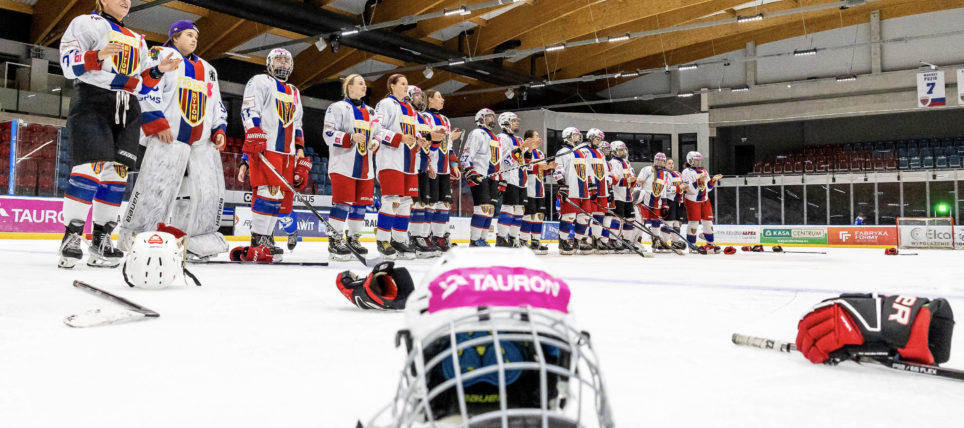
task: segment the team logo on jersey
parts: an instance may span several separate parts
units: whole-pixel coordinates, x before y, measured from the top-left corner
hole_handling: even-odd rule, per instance
[[[354,120],[354,133],[361,133],[365,135],[366,144],[356,144],[356,149],[359,154],[363,156],[368,153],[368,145],[367,143],[370,139],[370,127],[369,122],[362,120]]]
[[[416,134],[416,121],[415,117],[403,114],[400,118],[400,126],[401,130],[404,135],[415,136]],[[415,145],[415,140],[410,143],[406,144],[411,150]]]
[[[600,180],[604,179],[605,175],[605,168],[602,159],[593,159],[592,166],[593,172],[596,178]]]
[[[500,147],[500,143],[495,140],[490,140],[490,162],[492,165],[496,165],[499,163]]]
[[[95,175],[99,175],[103,170],[104,164],[104,162],[94,162],[92,163],[91,164],[91,168],[93,172]]]
[[[585,180],[587,176],[587,169],[585,163],[574,162],[573,167],[576,173],[577,177],[581,180]]]
[[[115,171],[119,178],[123,179],[126,178],[126,177],[128,173],[128,169],[126,165],[118,164],[114,164],[114,167]]]
[[[111,60],[115,70],[118,73],[127,76],[132,76],[137,74],[140,64],[140,59],[139,50],[140,42],[137,38],[115,31],[110,31],[108,37],[109,42],[116,42],[122,44],[122,50],[118,53],[112,56]]]
[[[296,106],[293,94],[284,93],[276,90],[275,93],[276,108],[279,119],[281,122],[283,127],[287,127],[291,125],[294,119]]]
[[[199,125],[203,121],[206,108],[207,94],[208,88],[204,82],[187,77],[178,77],[178,91],[180,111],[185,121],[192,127]]]
[[[658,196],[663,194],[665,186],[665,182],[663,178],[657,175],[654,179],[652,186],[652,194]]]

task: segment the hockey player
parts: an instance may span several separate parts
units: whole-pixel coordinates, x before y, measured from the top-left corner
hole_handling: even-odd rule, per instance
[[[329,175],[332,185],[332,208],[330,212],[329,221],[337,234],[329,237],[329,258],[338,261],[350,260],[353,255],[351,249],[364,256],[369,252],[359,242],[367,207],[373,204],[374,179],[373,152],[378,150],[378,142],[372,139],[371,123],[375,116],[374,111],[361,100],[366,94],[367,87],[363,77],[357,74],[351,74],[345,78],[342,85],[344,100],[331,104],[326,111],[324,122],[324,140],[330,149],[329,162]],[[347,221],[348,231],[344,232]]]
[[[426,90],[425,95],[428,105],[428,110],[425,114],[429,126],[436,131],[444,131],[445,137],[437,141],[433,138],[430,159],[436,174],[436,178],[430,178],[429,186],[430,192],[430,204],[434,201],[434,211],[430,209],[426,214],[426,221],[431,223],[435,244],[442,252],[446,251],[452,246],[448,226],[452,201],[451,182],[461,179],[461,172],[458,166],[458,159],[454,152],[454,143],[462,138],[463,131],[457,128],[453,130],[449,119],[440,113],[445,101],[441,93],[436,90]]]
[[[72,166],[63,204],[65,232],[59,251],[58,267],[71,268],[84,256],[80,245],[87,216],[92,210],[93,236],[89,249],[88,265],[98,267],[117,267],[124,253],[114,247],[110,237],[126,187],[128,169],[136,166],[141,120],[140,106],[131,97],[145,94],[158,84],[164,73],[177,69],[181,58],[172,52],[150,66],[148,49],[143,37],[126,28],[122,21],[130,10],[130,0],[95,0],[96,13],[75,17],[64,33],[60,45],[60,64],[65,77],[74,80],[75,91],[72,98],[67,120]]]
[[[224,146],[227,114],[221,100],[216,71],[208,62],[195,55],[199,33],[193,22],[185,20],[176,22],[170,27],[168,41],[162,46],[150,49],[151,64],[171,54],[182,59],[178,69],[164,75],[155,89],[141,97],[143,144],[146,148],[140,170],[118,232],[118,247],[127,252],[135,235],[156,229],[157,224],[171,217],[173,226],[187,233],[187,257],[203,260],[228,250],[228,244],[223,235],[218,232],[224,200],[224,182],[220,151]]]
[[[590,213],[595,209],[595,203],[596,181],[589,171],[592,167],[592,152],[583,148],[574,150],[582,141],[582,134],[576,127],[566,127],[562,133],[564,146],[556,153],[557,165],[553,175],[559,186],[558,196],[560,203],[559,250],[561,255],[571,255],[575,252],[577,241],[581,253],[587,254],[592,252],[592,243],[587,232],[589,218],[579,210],[577,206]],[[568,238],[569,233],[574,230],[576,238]]]
[[[418,258],[427,258],[439,256],[442,252],[429,237],[431,230],[431,219],[434,215],[434,203],[431,192],[430,180],[437,177],[434,165],[430,162],[431,145],[418,149],[417,156],[418,186],[418,197],[414,200],[411,214],[410,235],[410,247],[414,249]],[[429,118],[425,115],[426,105],[425,94],[416,86],[409,86],[406,100],[414,107],[418,114],[416,126],[417,133],[424,138],[431,141]],[[434,199],[437,200],[437,193]],[[440,133],[440,137],[445,135]]]
[[[404,75],[394,74],[389,76],[387,84],[390,94],[376,105],[375,137],[380,144],[375,161],[378,168],[377,177],[381,191],[381,206],[378,218],[376,235],[378,251],[387,259],[412,259],[416,257],[415,250],[409,246],[408,230],[413,199],[418,196],[418,185],[417,164],[419,152],[430,145],[429,141],[416,131],[421,117],[413,106],[405,100],[408,90],[408,82]]]
[[[479,126],[469,133],[459,162],[465,171],[465,178],[467,183],[471,188],[474,206],[470,234],[470,246],[477,247],[488,247],[487,238],[494,213],[494,208],[499,198],[499,180],[497,174],[500,168],[501,150],[501,144],[498,136],[492,132],[496,126],[496,112],[484,107],[475,114],[475,123]]]
[[[597,252],[603,254],[609,252],[608,232],[603,229],[605,210],[609,203],[610,181],[609,166],[605,154],[599,149],[605,141],[605,134],[597,128],[592,128],[587,132],[586,137],[590,144],[584,150],[588,153],[587,161],[589,165],[589,169],[592,173],[590,178],[594,181],[594,187],[592,193],[593,202],[589,211],[593,217],[589,230],[591,234],[591,238],[580,243],[580,254],[590,254]],[[589,244],[590,248],[584,248],[584,242]]]
[[[675,238],[680,236],[682,219],[685,215],[685,210],[683,206],[683,196],[684,190],[680,173],[675,171],[673,158],[668,158],[666,162],[666,168],[665,170],[668,175],[669,181],[665,187],[663,198],[663,224],[661,228],[661,238],[668,244],[677,249],[685,249],[687,245]]]
[[[244,93],[241,114],[245,131],[245,139],[242,151],[247,158],[252,193],[251,247],[266,246],[271,250],[274,261],[281,261],[284,251],[275,245],[273,235],[279,213],[289,213],[293,204],[293,195],[282,182],[259,158],[262,153],[283,178],[299,191],[308,185],[311,159],[304,156],[304,141],[302,127],[303,110],[299,90],[286,81],[293,71],[293,59],[291,53],[284,49],[273,49],[266,58],[267,73],[254,76],[247,82]]]
[[[518,168],[504,173],[503,178],[506,184],[502,197],[501,211],[497,228],[497,239],[496,246],[503,247],[520,247],[520,233],[527,194],[527,172],[525,168]],[[517,136],[519,129],[519,123],[518,116],[511,112],[505,112],[499,115],[498,121],[502,131],[499,135],[501,158],[500,167],[506,170],[517,167],[532,160],[532,151],[543,143],[537,138],[530,138],[524,141]]]
[[[655,154],[652,165],[642,168],[636,180],[636,189],[634,189],[634,202],[637,206],[639,214],[645,225],[649,227],[654,236],[660,236],[662,202],[665,187],[670,179],[665,170],[667,156],[662,152]],[[663,242],[654,239],[652,247],[655,252],[668,251],[670,247],[665,247]]]
[[[628,149],[625,143],[617,140],[611,143],[613,158],[609,161],[610,169],[614,182],[612,189],[614,204],[613,212],[619,217],[630,221],[624,222],[616,217],[608,217],[609,223],[609,232],[612,237],[621,236],[626,242],[636,242],[635,227],[630,223],[635,217],[633,202],[631,193],[636,181],[635,171],[628,161]],[[631,248],[625,248],[620,240],[611,237],[609,246],[617,252],[630,252]]]
[[[687,240],[692,244],[696,243],[698,226],[702,223],[702,230],[707,243],[706,247],[707,253],[718,253],[722,250],[714,244],[713,225],[713,215],[712,206],[708,196],[709,193],[723,176],[720,174],[710,177],[707,170],[702,167],[702,156],[699,152],[691,151],[686,156],[686,167],[682,173],[682,180],[685,188],[684,201],[688,221]]]
[[[527,174],[526,185],[526,201],[524,215],[522,222],[520,238],[523,245],[528,245],[533,252],[540,255],[548,254],[548,247],[541,243],[542,229],[543,222],[547,213],[547,208],[545,198],[545,183],[546,177],[551,175],[557,165],[554,161],[547,163],[543,162],[533,164],[525,169]],[[545,159],[545,153],[537,148],[532,150],[532,162],[536,162],[540,159]],[[524,135],[525,141],[533,138],[541,140],[537,131],[527,130]]]

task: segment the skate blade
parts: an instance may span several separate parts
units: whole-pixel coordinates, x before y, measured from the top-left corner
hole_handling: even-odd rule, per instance
[[[86,264],[90,267],[103,268],[114,268],[120,265],[122,259],[116,259],[106,258],[94,255],[91,255],[88,260]]]
[[[342,255],[329,254],[329,260],[333,261],[342,262],[346,262],[351,261],[356,259],[352,254]]]
[[[77,258],[61,257],[58,263],[58,268],[68,269],[72,269],[76,264],[76,263],[82,259]]]

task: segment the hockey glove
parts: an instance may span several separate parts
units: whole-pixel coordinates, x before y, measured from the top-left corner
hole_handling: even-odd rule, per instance
[[[839,297],[825,300],[804,316],[798,324],[797,347],[804,356],[813,363],[835,364],[843,360],[861,356],[898,356],[905,360],[927,364],[943,363],[949,359],[952,332],[954,323],[952,311],[948,302],[941,298],[933,300],[906,296],[883,296],[868,294],[843,294]]]
[[[504,180],[499,180],[498,182],[498,186],[497,190],[499,198],[504,193],[507,188],[507,182]]]
[[[660,209],[659,214],[660,218],[664,220],[667,220],[670,212],[670,207],[666,205],[662,205]]]
[[[475,170],[470,170],[465,174],[466,182],[470,187],[478,186],[477,185],[481,184],[484,179],[484,177]]]
[[[729,255],[735,254],[737,252],[735,248],[732,246],[727,246],[723,251],[724,254]]]
[[[776,246],[774,246],[771,248],[772,252],[777,253],[782,253],[783,251],[782,247],[778,245]]]
[[[257,158],[259,154],[266,149],[267,136],[263,130],[260,127],[256,126],[247,130],[245,134],[245,139],[242,148],[242,153],[246,154],[252,159]]]
[[[589,200],[590,199],[594,199],[597,197],[598,193],[598,183],[593,180],[589,180],[588,189]]]
[[[751,249],[752,252],[764,252],[764,247],[761,245],[754,245]]]
[[[565,185],[560,185],[559,188],[558,193],[560,201],[563,205],[568,200],[569,194],[569,187]]]
[[[268,247],[264,246],[248,247],[250,246],[240,246],[232,249],[229,254],[230,260],[237,262],[273,263],[273,255],[271,251]]]
[[[885,255],[898,255],[899,253],[896,247],[892,247],[885,250]]]
[[[406,268],[394,268],[394,262],[384,262],[377,265],[367,277],[361,277],[350,271],[341,272],[336,279],[336,285],[341,293],[351,302],[362,309],[399,310],[405,309],[406,300],[414,289],[414,283]]]
[[[312,167],[312,162],[310,158],[306,157],[300,157],[296,163],[294,170],[294,177],[293,184],[296,190],[301,191],[305,189],[309,182],[309,174]]]

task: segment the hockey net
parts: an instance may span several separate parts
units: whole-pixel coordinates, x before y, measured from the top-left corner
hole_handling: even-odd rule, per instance
[[[946,249],[955,249],[954,228],[954,221],[952,217],[897,217],[897,224],[898,248],[923,248]]]

